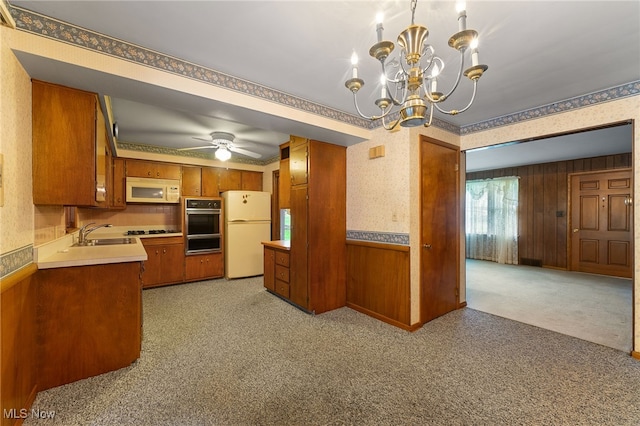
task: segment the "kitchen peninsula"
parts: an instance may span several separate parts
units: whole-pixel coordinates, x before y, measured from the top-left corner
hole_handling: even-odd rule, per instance
[[[128,244],[108,244],[100,246],[73,246],[74,234],[69,235],[36,249],[38,306],[37,311],[37,323],[38,333],[37,346],[38,356],[43,362],[39,363],[38,380],[38,391],[47,389],[128,366],[140,356],[142,332],[142,287],[141,283],[142,263],[148,258],[139,238],[131,238]]]

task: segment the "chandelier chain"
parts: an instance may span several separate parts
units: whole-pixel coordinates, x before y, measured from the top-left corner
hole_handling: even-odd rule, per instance
[[[412,14],[411,23],[413,26],[415,23],[415,10],[417,6],[417,0],[411,0],[411,6],[410,6]]]

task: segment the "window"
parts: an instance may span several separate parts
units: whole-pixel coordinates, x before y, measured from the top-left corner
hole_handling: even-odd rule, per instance
[[[506,177],[493,179],[467,181],[466,186],[466,210],[465,215],[466,237],[466,258],[489,260],[501,263],[518,264],[517,244],[518,240],[518,177]]]

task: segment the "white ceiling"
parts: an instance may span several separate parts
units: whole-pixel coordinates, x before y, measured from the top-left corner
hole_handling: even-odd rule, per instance
[[[376,86],[379,64],[366,53],[375,40],[374,19],[378,10],[385,11],[385,39],[393,39],[410,22],[409,1],[96,1],[20,1],[9,3],[21,7],[272,88],[354,115],[351,93],[343,85],[350,76],[350,58],[353,48],[360,54],[360,74],[367,83],[362,90],[364,104],[371,102],[379,91]],[[480,33],[480,61],[490,67],[481,79],[476,102],[470,110],[457,116],[435,115],[457,126],[463,126],[609,88],[640,79],[640,1],[497,1],[469,0],[467,25]],[[238,144],[261,153],[267,158],[277,154],[277,145],[293,133],[348,145],[359,141],[341,134],[223,104],[142,84],[130,82],[65,64],[48,64],[46,58],[18,56],[31,76],[94,91],[114,98],[114,113],[119,124],[121,140],[134,143],[157,144],[175,148],[198,145],[193,136],[202,137],[215,130],[237,132]],[[430,33],[429,41],[448,64],[441,78],[440,87],[452,85],[456,64],[455,52],[447,46],[447,40],[457,29],[454,1],[418,1],[415,22],[428,26]],[[450,108],[461,108],[469,95],[469,81],[463,81],[457,95],[450,98]],[[362,110],[370,114],[376,111],[367,104]]]

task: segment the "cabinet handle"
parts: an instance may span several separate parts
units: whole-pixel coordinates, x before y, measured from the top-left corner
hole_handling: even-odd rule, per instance
[[[151,171],[148,171],[147,174],[150,178],[151,175]]]
[[[156,248],[155,253],[157,256],[159,253],[159,252]]]
[[[163,254],[166,254],[166,249],[163,249]]]
[[[201,264],[204,263],[204,260],[201,259],[200,262]]]
[[[160,175],[159,170],[157,173],[156,171],[156,176],[159,177]]]

